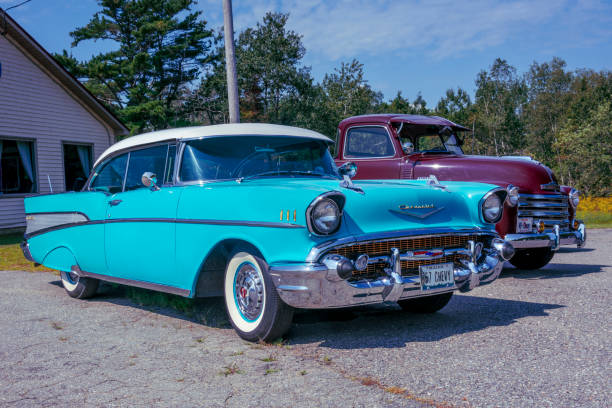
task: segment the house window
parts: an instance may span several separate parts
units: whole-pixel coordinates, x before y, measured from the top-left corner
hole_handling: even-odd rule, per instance
[[[19,140],[0,139],[0,194],[22,194],[33,193],[37,191],[36,182],[36,173],[34,155],[34,146],[32,142]]]
[[[64,162],[65,188],[66,191],[80,191],[85,184],[91,169],[91,146],[70,144],[64,144],[63,147]]]

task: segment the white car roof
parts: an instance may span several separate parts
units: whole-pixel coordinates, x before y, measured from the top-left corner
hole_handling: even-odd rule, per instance
[[[146,133],[139,135],[129,137],[114,144],[104,151],[101,156],[97,159],[94,165],[95,166],[108,156],[117,151],[131,148],[137,146],[150,144],[163,141],[189,139],[204,137],[231,136],[283,136],[309,138],[320,140],[330,143],[334,143],[331,139],[317,132],[301,128],[279,125],[255,123],[242,123],[240,124],[225,124],[206,126],[198,126],[170,129]]]

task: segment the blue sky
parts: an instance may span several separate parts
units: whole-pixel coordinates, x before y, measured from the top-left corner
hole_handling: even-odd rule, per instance
[[[482,0],[468,1],[446,0],[352,0],[234,0],[234,24],[237,32],[256,23],[268,11],[290,12],[289,27],[302,35],[307,52],[303,63],[312,67],[313,76],[319,81],[342,62],[356,58],[364,64],[367,79],[372,87],[383,92],[386,99],[392,98],[398,90],[411,99],[420,91],[430,107],[435,105],[446,89],[461,86],[473,95],[475,78],[479,71],[488,67],[496,57],[504,58],[521,72],[525,72],[533,61],[543,62],[557,56],[566,60],[570,69],[587,68],[599,70],[612,68],[612,0]],[[113,44],[88,42],[71,49],[69,32],[78,26],[85,25],[98,8],[96,0],[34,0],[8,13],[52,53],[68,48],[79,60],[111,48]],[[198,6],[211,27],[218,28],[222,25],[222,0],[200,0]],[[0,0],[0,7],[7,8],[23,0]]]

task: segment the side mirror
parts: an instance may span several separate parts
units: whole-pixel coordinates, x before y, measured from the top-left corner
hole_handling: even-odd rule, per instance
[[[338,170],[341,176],[345,177],[346,176],[350,178],[352,178],[356,176],[357,172],[357,164],[353,162],[346,162],[339,167]]]
[[[155,174],[151,172],[144,172],[141,178],[141,181],[144,186],[149,188],[153,191],[159,190],[159,188],[157,185],[157,179],[156,174]]]

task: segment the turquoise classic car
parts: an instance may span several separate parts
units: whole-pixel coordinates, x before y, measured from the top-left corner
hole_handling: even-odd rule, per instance
[[[234,124],[166,130],[131,137],[113,145],[98,159],[83,191],[25,198],[27,229],[22,248],[27,259],[61,271],[62,284],[70,296],[84,299],[95,294],[100,280],[142,287],[189,297],[224,296],[230,322],[241,337],[250,341],[274,339],[284,334],[290,326],[294,308],[334,308],[385,302],[398,302],[401,307],[412,312],[435,312],[447,304],[455,290],[465,291],[497,279],[505,259],[512,256],[513,248],[495,233],[495,222],[501,218],[506,192],[496,186],[477,183],[449,182],[441,184],[434,179],[403,181],[351,181],[357,167],[349,163],[338,170],[327,149],[332,140],[316,132],[284,126],[257,124]]]

